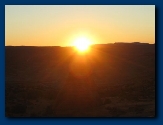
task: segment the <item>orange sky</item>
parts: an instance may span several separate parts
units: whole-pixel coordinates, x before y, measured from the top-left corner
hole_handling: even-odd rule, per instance
[[[100,43],[127,42],[142,42],[155,43],[155,5],[130,5],[126,6],[122,5],[88,5],[45,5],[47,6],[39,5],[38,6],[32,5],[33,6],[27,5],[24,6],[20,5],[19,6],[13,5],[5,5],[5,45],[10,45],[17,46],[21,45],[34,46],[67,46],[72,45],[74,39],[78,37],[83,36],[90,38],[94,43]]]

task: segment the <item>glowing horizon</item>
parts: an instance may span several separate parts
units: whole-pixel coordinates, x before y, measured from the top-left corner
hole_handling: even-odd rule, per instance
[[[137,42],[148,43],[152,44],[155,43],[155,5],[44,5],[5,5],[5,46],[11,45],[14,46],[22,46],[20,45],[29,46],[73,46],[73,39],[78,38],[82,34],[84,34],[90,38],[93,43],[91,44],[103,44],[119,42]]]

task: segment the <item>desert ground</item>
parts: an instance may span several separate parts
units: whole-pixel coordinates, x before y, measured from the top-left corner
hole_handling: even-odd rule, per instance
[[[155,44],[140,44],[128,43],[118,44],[114,44],[92,45],[89,51],[85,54],[81,54],[71,47],[59,47],[55,46],[49,47],[39,47],[21,46],[17,47],[13,46],[6,46],[5,49],[5,116],[8,117],[155,117],[155,66]]]

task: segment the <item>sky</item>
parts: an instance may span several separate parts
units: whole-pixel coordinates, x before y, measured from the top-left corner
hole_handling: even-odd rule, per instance
[[[81,36],[83,36],[89,39],[96,44],[104,44],[118,42],[136,42],[155,43],[155,5],[5,5],[5,46],[10,45],[15,46],[19,46],[23,45],[28,46],[71,46],[74,40],[75,39]]]

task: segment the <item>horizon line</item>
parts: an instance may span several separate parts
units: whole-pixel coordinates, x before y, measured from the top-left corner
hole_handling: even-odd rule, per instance
[[[39,46],[35,45],[5,45],[5,48],[7,46],[20,47],[20,46],[23,47],[74,47],[70,45],[71,46],[65,46],[51,45],[37,45]],[[101,43],[97,44],[99,43],[95,44],[93,44],[90,46],[95,45],[102,45],[115,44],[155,44],[155,43],[141,42],[115,42],[113,43],[105,43],[99,44]]]

